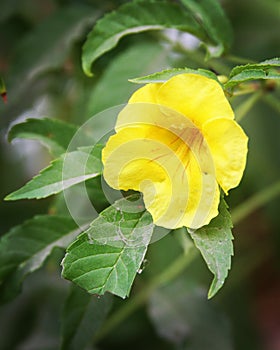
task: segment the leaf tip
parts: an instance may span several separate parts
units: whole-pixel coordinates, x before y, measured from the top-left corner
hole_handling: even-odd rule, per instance
[[[226,280],[221,280],[219,281],[215,276],[210,286],[207,297],[208,299],[209,300],[213,298],[223,286],[225,281]]]
[[[209,300],[211,299],[217,294],[218,290],[219,289],[215,288],[214,289],[210,287],[207,295],[207,299]]]
[[[137,79],[133,78],[129,79],[128,78],[128,82],[135,83],[137,83]]]
[[[218,290],[212,290],[211,287],[210,288],[207,295],[207,299],[209,300],[213,298],[216,294]]]
[[[84,61],[82,62],[82,66],[83,72],[84,72],[86,76],[91,77],[95,76],[94,75],[91,70],[91,64],[86,61]]]
[[[91,78],[95,75],[89,70],[85,70],[87,71],[84,71],[87,76]]]
[[[16,199],[13,197],[13,193],[11,193],[9,194],[4,197],[4,201],[11,201]]]

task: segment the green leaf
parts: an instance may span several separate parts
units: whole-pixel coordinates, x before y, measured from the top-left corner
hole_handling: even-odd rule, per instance
[[[173,28],[191,33],[202,39],[206,38],[204,31],[188,11],[184,11],[179,5],[165,1],[149,1],[139,1],[125,4],[121,6],[115,11],[108,14],[98,21],[93,29],[89,34],[83,48],[82,60],[83,70],[88,76],[92,76],[91,70],[91,66],[95,60],[116,46],[121,38],[127,35],[138,33],[150,30],[161,30],[167,28]]]
[[[113,205],[102,212],[98,218],[94,220],[88,230],[78,237],[76,241],[68,247],[66,255],[63,261],[63,276],[72,281],[89,292],[95,294],[103,294],[107,291],[124,298],[128,296],[135,276],[140,267],[144,257],[153,232],[153,224],[151,215],[145,210],[143,205],[136,201],[134,196],[129,199],[122,199],[118,201]]]
[[[248,81],[262,79],[272,79],[276,80],[280,79],[280,73],[279,73],[275,71],[267,71],[259,69],[247,69],[240,72],[240,73],[233,76],[227,82],[224,86],[226,87],[224,88],[231,88],[241,83]]]
[[[11,141],[16,138],[20,138],[37,140],[47,147],[54,156],[58,156],[65,153],[71,140],[79,128],[74,125],[55,119],[43,118],[45,119],[32,119],[30,118],[22,123],[14,125],[9,132],[8,136],[8,140]]]
[[[231,45],[233,37],[233,34],[231,25],[219,2],[216,0],[180,0],[187,8],[191,10],[194,16],[201,24],[209,36],[218,46],[215,51],[209,51],[210,55],[215,57],[219,56],[226,50],[228,50]]]
[[[280,74],[277,70],[280,66],[280,58],[272,58],[259,63],[249,64],[237,66],[233,68],[230,74],[229,79],[225,85],[224,84],[225,88],[232,88],[237,85],[244,82],[252,80],[265,79],[280,79]]]
[[[221,200],[219,210],[219,215],[215,218],[206,226],[194,231],[188,230],[196,246],[200,251],[207,264],[210,271],[214,274],[214,278],[210,287],[208,294],[209,299],[213,297],[223,285],[231,265],[231,257],[233,254],[233,246],[232,241],[233,237],[231,232],[232,224],[231,217],[227,209],[227,205],[223,198]]]
[[[27,221],[21,225],[15,227],[2,237],[0,241],[0,296],[3,301],[15,296],[11,294],[18,292],[21,284],[25,277],[29,274],[40,268],[52,251],[54,247],[58,247],[65,248],[81,231],[72,218],[66,217],[41,215],[43,216],[37,216],[32,219]]]
[[[172,77],[176,75],[187,73],[197,74],[202,75],[215,80],[218,81],[217,76],[212,72],[208,70],[203,69],[199,69],[181,68],[171,68],[173,69],[162,70],[164,71],[154,73],[149,75],[132,79],[129,79],[130,82],[141,84],[145,83],[160,83],[164,82],[168,80]]]
[[[95,177],[99,176],[102,171],[101,155],[100,155],[102,146],[99,145],[93,148],[89,147],[80,148],[79,150],[67,153],[63,155],[59,158],[51,162],[51,164],[21,188],[5,197],[5,200],[13,200],[38,198],[44,198],[51,195],[56,194],[74,185]]]
[[[62,318],[61,322],[62,326],[62,337],[60,350],[75,350],[77,349],[82,350],[91,342],[95,333],[103,323],[112,305],[112,296],[109,294],[104,295],[103,297],[93,296],[90,295],[80,288],[72,284],[70,291],[63,308]]]
[[[243,72],[244,71],[252,70],[257,71],[257,70],[264,71],[280,67],[280,58],[272,58],[259,63],[242,65],[234,67],[231,72],[230,74],[230,78],[231,78]]]
[[[232,339],[229,324],[226,318],[213,304],[206,300],[205,295],[204,288],[191,278],[191,271],[189,271],[188,278],[182,277],[154,291],[149,300],[148,307],[148,314],[159,336],[177,345],[175,349],[200,350],[204,349],[211,350],[233,350]]]

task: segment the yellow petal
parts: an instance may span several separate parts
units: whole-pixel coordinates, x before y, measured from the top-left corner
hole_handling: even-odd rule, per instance
[[[156,96],[158,90],[162,84],[157,83],[155,84],[148,84],[135,91],[131,97],[128,103],[119,114],[117,120],[115,128],[116,132],[117,131],[124,127],[131,126],[137,122],[153,124],[157,123],[157,121],[162,120],[162,113],[157,105]]]
[[[116,135],[111,137],[103,151],[102,159],[104,164],[104,178],[111,187],[125,190],[132,189],[143,192],[144,201],[147,209],[153,217],[155,224],[168,228],[177,228],[183,226],[198,228],[208,223],[212,218],[218,214],[219,193],[216,181],[212,159],[209,154],[198,130],[189,129],[186,133],[185,142],[182,135],[179,136],[171,131],[157,126],[143,125],[121,129]]]
[[[196,74],[181,74],[171,78],[158,89],[157,95],[157,103],[161,105],[166,106],[179,112],[189,118],[199,127],[208,120],[220,117],[229,119],[233,119],[234,115],[230,105],[226,98],[222,89],[218,82],[212,79]]]
[[[183,115],[169,108],[164,106],[160,106],[156,104],[144,102],[128,103],[121,111],[118,116],[117,121],[115,128],[117,132],[124,128],[129,127],[138,127],[142,125],[148,125],[160,127],[168,130],[173,131],[179,130],[179,132],[187,128],[192,128],[196,127],[191,120],[187,118]]]
[[[219,189],[214,177],[209,174],[206,176],[202,172],[194,157],[190,158],[187,169],[182,169],[178,168],[175,174],[169,169],[171,173],[169,177],[171,182],[168,185],[159,183],[153,184],[144,182],[140,190],[143,192],[145,205],[147,209],[151,214],[156,225],[172,229],[184,226],[189,228],[196,229],[208,224],[214,217],[218,215],[218,208],[220,196]],[[181,173],[185,171],[184,175]]]
[[[157,103],[157,99],[156,96],[159,89],[162,85],[162,83],[149,83],[151,84],[146,84],[146,85],[140,88],[133,93],[128,102],[131,103],[145,102],[146,103]]]
[[[218,215],[218,207],[220,199],[220,192],[214,175],[212,171],[212,166],[207,162],[203,164],[200,164],[198,159],[192,155],[187,170],[187,174],[189,181],[189,186],[190,190],[188,204],[185,215],[182,221],[182,226],[185,226],[189,228],[196,229],[208,224],[212,219]]]
[[[226,193],[232,188],[236,187],[239,183],[242,177],[246,164],[247,148],[248,138],[242,129],[235,121],[222,118],[219,118],[208,122],[203,125],[203,132],[210,148],[216,168],[216,173],[217,181],[224,191]]]
[[[116,189],[128,190],[131,189],[139,191],[141,181],[148,179],[152,181],[157,181],[161,182],[165,180],[165,176],[160,166],[153,162],[152,159],[158,157],[158,141],[154,142],[148,138],[149,131],[144,128],[134,127],[136,128],[125,128],[116,134],[110,137],[102,153],[102,159],[104,166],[103,174],[105,179],[110,186]],[[149,137],[152,137],[151,132]]]

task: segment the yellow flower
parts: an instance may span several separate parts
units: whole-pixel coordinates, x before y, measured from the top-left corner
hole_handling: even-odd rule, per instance
[[[234,114],[219,83],[212,79],[196,74],[181,74],[173,77],[164,83],[154,83],[148,84],[138,90],[133,94],[125,108],[119,113],[116,125],[116,134],[110,137],[102,153],[102,159],[104,166],[104,178],[109,185],[116,189],[127,190],[131,189],[142,192],[146,208],[151,214],[155,224],[168,228],[178,228],[184,226],[189,228],[196,229],[209,223],[211,219],[217,216],[220,197],[220,187],[227,194],[230,189],[235,187],[239,184],[246,164],[247,146],[247,137],[242,129],[234,120]]]

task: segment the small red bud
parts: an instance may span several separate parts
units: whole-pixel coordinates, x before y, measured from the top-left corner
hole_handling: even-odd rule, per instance
[[[3,98],[4,103],[7,103],[7,94],[8,93],[4,92],[1,94],[2,100]]]

